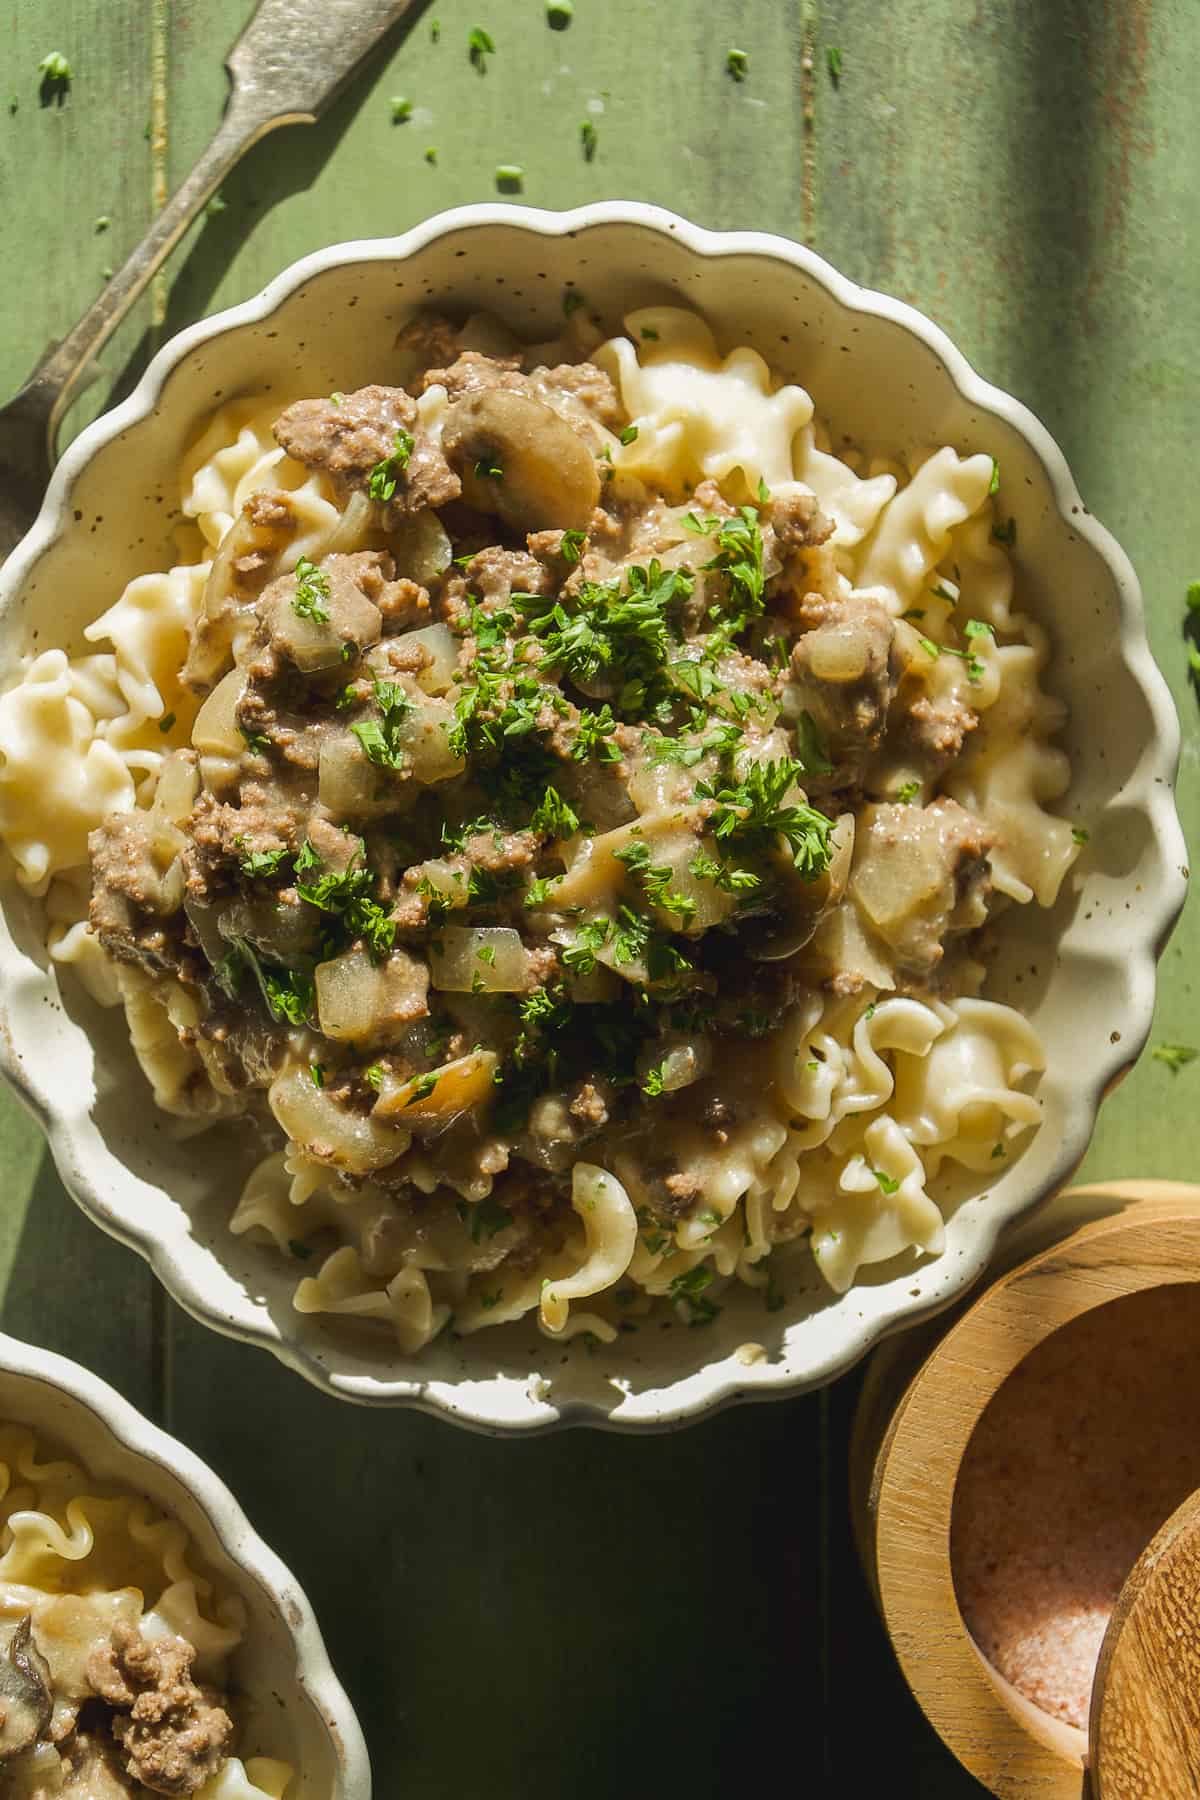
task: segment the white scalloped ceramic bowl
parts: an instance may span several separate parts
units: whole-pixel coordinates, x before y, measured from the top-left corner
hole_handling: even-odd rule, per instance
[[[231,1492],[196,1455],[148,1421],[102,1380],[69,1360],[0,1334],[0,1421],[26,1426],[44,1441],[50,1440],[95,1476],[116,1483],[183,1523],[203,1560],[226,1587],[241,1597],[247,1609],[247,1635],[230,1663],[242,1706],[239,1754],[274,1756],[291,1763],[296,1771],[288,1800],[370,1800],[371,1777],[365,1744],[356,1717],[330,1665],[312,1609],[295,1578],[255,1532]]]
[[[855,287],[809,251],[773,236],[710,233],[649,206],[609,202],[560,215],[496,205],[445,213],[397,239],[337,245],[295,264],[254,300],[183,331],[159,353],[131,398],[82,434],[62,459],[38,521],[0,577],[4,656],[10,671],[29,648],[80,647],[79,628],[100,609],[98,573],[110,595],[132,574],[163,566],[179,456],[213,406],[243,390],[320,393],[385,378],[397,323],[413,306],[490,307],[531,338],[554,330],[565,284],[576,283],[611,328],[631,306],[674,299],[703,310],[726,345],[751,343],[786,377],[806,386],[837,435],[898,450],[934,443],[995,454],[1018,529],[1022,601],[1051,628],[1056,649],[1047,684],[1068,702],[1074,781],[1064,808],[1091,827],[1091,842],[1053,910],[1013,909],[988,993],[1026,1010],[1048,1044],[1044,1128],[1002,1176],[956,1204],[942,1257],[885,1266],[841,1298],[812,1282],[769,1316],[756,1292],[734,1297],[710,1330],[643,1330],[593,1354],[509,1329],[435,1343],[420,1359],[292,1309],[293,1271],[225,1228],[242,1170],[221,1130],[180,1144],[151,1104],[118,1015],[101,1013],[48,969],[35,908],[9,888],[0,933],[0,1050],[5,1068],[46,1126],[62,1178],[95,1222],[141,1251],[187,1310],[219,1331],[266,1346],[320,1387],[362,1403],[411,1403],[485,1429],[523,1431],[584,1422],[631,1430],[672,1426],[738,1399],[784,1396],[831,1380],[885,1333],[951,1302],[981,1273],[1002,1227],[1062,1182],[1085,1151],[1102,1095],[1139,1053],[1152,1020],[1155,957],[1183,901],[1185,851],[1172,799],[1179,730],[1167,689],[1148,652],[1136,579],[1124,553],[1084,509],[1060,452],[1030,412],[978,378],[941,332],[907,305]],[[747,1340],[764,1344],[767,1357],[747,1367],[736,1352]]]

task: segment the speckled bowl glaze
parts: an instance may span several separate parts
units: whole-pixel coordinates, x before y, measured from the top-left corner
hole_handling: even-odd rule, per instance
[[[68,1359],[0,1334],[0,1420],[24,1426],[59,1448],[95,1476],[117,1484],[179,1520],[190,1533],[200,1557],[224,1585],[242,1598],[247,1610],[247,1633],[230,1666],[249,1710],[242,1711],[241,1755],[274,1755],[292,1763],[297,1773],[287,1792],[297,1800],[371,1800],[371,1776],[365,1744],[356,1717],[330,1665],[312,1609],[295,1578],[255,1532],[232,1493],[196,1455],[148,1421],[104,1382]]]
[[[0,932],[0,1051],[5,1069],[44,1124],[63,1180],[95,1222],[145,1254],[173,1296],[209,1326],[268,1348],[310,1380],[346,1400],[414,1405],[484,1429],[525,1433],[578,1422],[629,1430],[674,1427],[737,1400],[793,1395],[848,1370],[880,1336],[952,1302],[979,1276],[1003,1227],[1064,1181],[1085,1150],[1102,1096],[1141,1051],[1152,1018],[1155,958],[1184,900],[1186,855],[1172,797],[1180,734],[1170,697],[1148,651],[1137,580],[1123,552],[1084,509],[1060,451],[1028,410],[978,378],[940,330],[905,304],[856,287],[809,251],[772,235],[710,233],[650,206],[612,202],[557,215],[495,204],[445,213],[399,238],[332,246],[292,266],[255,299],[183,331],[158,354],[131,398],[80,435],[59,465],[39,519],[0,576],[3,652],[9,672],[30,648],[81,648],[80,629],[132,575],[164,565],[180,456],[211,409],[244,390],[319,394],[386,378],[397,325],[412,307],[491,308],[531,339],[556,329],[565,285],[576,283],[611,329],[631,306],[674,300],[703,310],[726,345],[752,343],[784,377],[808,387],[836,436],[898,451],[937,442],[997,456],[1018,530],[1021,603],[1048,625],[1057,649],[1046,684],[1069,703],[1073,787],[1062,808],[1089,825],[1092,839],[1053,910],[1016,908],[1004,919],[988,995],[1020,1006],[1047,1042],[1043,1128],[997,1180],[934,1190],[953,1208],[944,1255],[882,1266],[840,1298],[816,1276],[769,1316],[755,1291],[729,1296],[717,1324],[704,1330],[646,1328],[592,1354],[512,1327],[433,1344],[419,1359],[404,1359],[382,1331],[371,1338],[292,1310],[295,1275],[275,1254],[231,1237],[226,1224],[244,1168],[222,1129],[180,1143],[152,1106],[119,1015],[98,1010],[46,965],[36,907],[9,887]],[[736,1352],[748,1340],[765,1346],[766,1357],[749,1367]]]

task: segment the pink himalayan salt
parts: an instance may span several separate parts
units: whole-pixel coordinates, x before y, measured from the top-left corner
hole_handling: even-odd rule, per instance
[[[1117,1299],[1056,1332],[1032,1353],[997,1392],[976,1427],[960,1470],[952,1521],[951,1554],[955,1588],[964,1619],[983,1656],[1014,1686],[1042,1710],[1086,1731],[1092,1683],[1104,1632],[1121,1587],[1144,1547],[1175,1508],[1200,1486],[1200,1289],[1186,1283]]]

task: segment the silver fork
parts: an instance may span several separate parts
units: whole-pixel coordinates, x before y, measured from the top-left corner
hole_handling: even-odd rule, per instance
[[[286,124],[315,122],[384,33],[409,9],[414,0],[263,0],[226,59],[232,90],[221,124],[192,171],[150,227],[143,239],[67,336],[44,358],[14,398],[0,410],[0,560],[7,556],[35,518],[54,464],[57,430],[87,366],[131,308],[183,234],[247,149],[272,129]]]

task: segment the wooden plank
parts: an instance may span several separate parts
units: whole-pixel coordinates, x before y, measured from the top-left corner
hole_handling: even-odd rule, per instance
[[[485,1793],[515,1800],[535,1786],[600,1800],[622,1790],[718,1796],[762,1787],[805,1738],[804,1766],[819,1763],[826,1724],[820,1709],[820,1549],[814,1491],[819,1473],[819,1399],[735,1410],[697,1430],[637,1441],[581,1431],[519,1444],[482,1438],[417,1414],[368,1412],[332,1403],[262,1356],[211,1337],[173,1309],[172,1425],[235,1486],[251,1517],[306,1583],[337,1665],[366,1726],[379,1795],[431,1800]]]
[[[152,23],[150,3],[113,5],[109,0],[59,0],[53,5],[20,5],[6,9],[4,71],[0,81],[0,182],[9,248],[16,253],[0,293],[0,396],[15,390],[50,343],[68,330],[144,232],[151,216],[151,146],[144,133],[150,118]],[[96,379],[68,420],[67,436],[125,392],[140,371],[151,313],[145,301],[104,349]],[[41,104],[37,65],[48,51],[58,49],[67,57],[75,76],[62,104]]]
[[[150,148],[143,134],[150,88],[150,8],[108,5],[106,0],[77,0],[77,4],[8,8],[5,17],[5,67],[0,89],[0,182],[9,251],[7,280],[0,286],[0,394],[15,389],[53,338],[67,330],[102,285],[103,271],[130,251],[150,219]],[[39,1129],[9,1093],[0,1093],[0,1167],[4,1175],[0,1230],[0,1325],[5,1331],[63,1352],[94,1368],[142,1408],[155,1409],[158,1392],[154,1353],[157,1296],[150,1272],[138,1257],[98,1233],[68,1199],[56,1176]],[[98,378],[68,421],[68,433],[107,404],[136,368],[150,313],[143,305],[106,348]],[[55,48],[67,56],[76,76],[62,104],[40,104],[37,64]]]
[[[1151,644],[1174,692],[1186,735],[1178,797],[1185,830],[1193,840],[1200,825],[1196,696],[1189,685],[1182,629],[1185,584],[1200,573],[1200,544],[1177,472],[1190,460],[1200,393],[1200,295],[1182,275],[1200,257],[1200,223],[1193,203],[1200,163],[1189,72],[1200,49],[1200,15],[1189,0],[1063,1],[1051,7],[1007,0],[909,0],[902,30],[882,31],[873,0],[826,0],[817,44],[818,248],[850,276],[912,301],[941,323],[982,373],[1032,406],[1063,446],[1086,501],[1130,552],[1145,591]],[[1185,1176],[1192,1172],[1173,1109],[1190,1103],[1200,1069],[1178,1076],[1147,1056],[1105,1107],[1083,1172],[1089,1175]],[[1186,912],[1163,961],[1153,1041],[1196,1042],[1194,972],[1200,952],[1200,916]],[[834,89],[823,60],[829,44],[843,51],[842,84]]]

